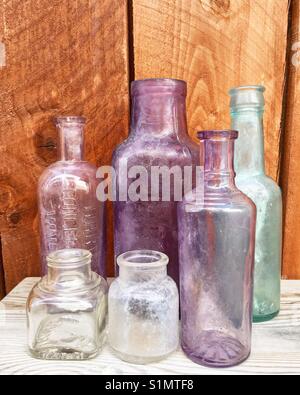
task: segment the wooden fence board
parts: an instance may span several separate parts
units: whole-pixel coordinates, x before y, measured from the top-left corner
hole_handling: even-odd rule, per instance
[[[284,150],[281,182],[283,189],[284,204],[285,208],[284,235],[284,254],[283,277],[290,279],[300,279],[300,229],[299,225],[300,211],[300,148],[300,50],[300,0],[293,0],[291,14],[292,16],[290,33],[290,40],[288,86],[286,108],[285,137],[283,143]]]
[[[87,129],[87,148],[88,160],[98,164],[109,164],[113,148],[126,137],[128,126],[128,89],[127,0],[93,0],[8,0],[1,3],[0,10],[0,227],[2,242],[3,262],[7,292],[11,290],[22,278],[39,274],[38,222],[37,217],[36,187],[38,178],[44,168],[56,159],[55,141],[56,133],[51,120],[53,116],[61,114],[82,114],[90,119]],[[5,52],[5,60],[1,56]]]
[[[280,127],[282,115],[282,98],[284,86],[289,4],[287,0],[133,0],[133,12],[135,67],[135,78],[173,77],[187,80],[189,85],[188,112],[190,132],[194,135],[197,129],[218,128],[228,128],[230,124],[227,93],[230,88],[238,85],[263,84],[267,87],[266,99],[267,103],[265,120],[266,132],[266,153],[267,171],[274,179],[278,179],[281,134]]]
[[[2,256],[1,247],[1,238],[0,241],[0,301],[6,294],[5,284],[4,277],[4,272]]]
[[[88,160],[98,164],[108,164],[114,147],[126,137],[128,128],[128,60],[131,64],[132,77],[139,78],[169,77],[186,79],[189,85],[188,112],[190,133],[194,136],[197,129],[226,128],[230,125],[227,90],[232,86],[248,84],[263,84],[267,87],[265,127],[266,131],[266,158],[268,174],[278,180],[280,168],[280,147],[283,155],[281,179],[286,210],[285,223],[284,275],[288,278],[300,278],[300,235],[298,229],[300,190],[297,185],[300,174],[299,158],[300,146],[297,130],[299,115],[299,67],[289,65],[287,108],[284,136],[280,135],[285,84],[289,0],[132,0],[132,29],[129,33],[134,45],[133,58],[128,59],[128,36],[127,0],[51,0],[8,0],[0,2],[0,233],[6,284],[0,280],[0,298],[6,286],[8,292],[24,277],[39,275],[38,226],[36,200],[36,186],[39,175],[56,157],[56,133],[51,121],[52,117],[59,114],[83,114],[90,119],[87,130],[87,146]],[[299,42],[299,0],[292,0],[292,43]],[[112,222],[110,209],[109,220],[109,274],[113,275],[112,258]],[[296,50],[289,55],[297,60]]]

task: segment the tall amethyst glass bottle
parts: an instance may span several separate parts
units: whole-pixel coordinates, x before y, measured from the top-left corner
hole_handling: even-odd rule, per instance
[[[179,223],[179,234],[182,334],[182,346],[188,357],[197,363],[213,367],[227,367],[239,364],[249,356],[251,345],[253,281],[256,208],[252,201],[236,188],[233,163],[234,141],[239,134],[234,131],[207,131],[198,134],[203,143],[205,154],[204,177],[204,190],[194,190],[178,207]]]
[[[171,177],[169,186],[165,176],[159,178],[159,185],[153,186],[153,174],[158,171],[170,171],[183,176],[183,168],[195,164],[199,157],[197,144],[193,143],[187,132],[186,109],[186,97],[187,87],[185,82],[177,80],[165,79],[135,81],[132,86],[132,113],[131,132],[129,138],[115,151],[113,163],[117,176],[116,202],[114,206],[115,228],[115,252],[116,258],[127,251],[138,250],[155,250],[166,254],[170,260],[168,271],[170,276],[178,283],[179,279],[178,248],[177,203],[174,190],[182,188],[182,180],[178,183]],[[139,177],[143,181],[143,187],[138,187],[136,181]],[[162,189],[167,190],[170,185],[170,194],[163,196]],[[131,193],[137,191],[136,195]]]
[[[47,168],[40,178],[38,191],[41,235],[41,248],[43,273],[47,273],[47,265],[46,258],[50,253],[64,249],[82,249],[89,250],[92,254],[92,270],[105,277],[105,254],[104,204],[97,200],[96,191],[97,186],[96,167],[84,161],[84,133],[85,119],[80,117],[61,117],[56,119],[56,125],[59,131],[60,153],[60,160]]]

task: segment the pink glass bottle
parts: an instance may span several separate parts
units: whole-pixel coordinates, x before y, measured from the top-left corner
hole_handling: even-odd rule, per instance
[[[236,188],[233,162],[234,142],[239,133],[234,131],[208,131],[198,134],[204,145],[205,158],[204,173],[204,191],[194,190],[179,206],[179,237],[182,329],[182,348],[189,358],[202,365],[214,367],[227,367],[237,365],[248,358],[251,348],[252,310],[255,232],[256,216],[256,207],[252,201]]]
[[[163,168],[170,170],[177,166],[176,172],[184,174],[183,168],[198,163],[199,155],[197,144],[192,141],[188,135],[186,113],[186,100],[187,84],[183,81],[169,79],[137,80],[132,85],[132,111],[131,132],[129,137],[114,153],[113,165],[116,171],[117,179],[116,201],[114,207],[115,229],[115,258],[124,253],[135,250],[154,250],[166,254],[170,260],[168,274],[179,284],[178,239],[177,210],[178,203],[174,193],[176,181],[171,181],[170,194],[169,199],[164,199],[163,194],[159,193],[159,198],[153,198],[152,194],[154,190],[151,175],[154,168]],[[147,170],[144,180],[147,185],[141,190],[139,195],[132,199],[129,195],[129,191],[133,187],[134,179],[127,176],[131,170],[138,177],[137,172],[133,170],[137,165]],[[159,188],[160,193],[164,187],[168,187],[161,177]]]
[[[97,183],[96,174],[97,170],[95,166],[84,161],[84,135],[85,119],[81,117],[58,117],[55,122],[59,132],[60,160],[45,170],[40,179],[38,192],[39,202],[42,264],[43,274],[47,273],[47,263],[46,259],[49,254],[56,251],[66,249],[84,249],[92,252],[92,270],[106,278],[105,261],[106,257],[105,244],[105,227],[104,220],[105,208],[104,203],[99,202],[96,195]]]

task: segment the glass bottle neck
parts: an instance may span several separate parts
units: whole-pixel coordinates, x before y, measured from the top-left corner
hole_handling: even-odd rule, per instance
[[[132,135],[138,135],[142,136],[149,135],[153,138],[173,137],[177,139],[185,138],[187,134],[186,102],[184,96],[178,94],[162,93],[164,94],[155,93],[151,93],[146,95],[137,95],[133,97],[131,132]]]
[[[91,268],[91,263],[78,266],[75,268],[70,268],[55,266],[48,266],[48,272],[47,279],[49,283],[53,283],[57,285],[62,284],[64,288],[68,287],[72,288],[78,287],[78,285],[88,282],[91,278],[92,273]]]
[[[209,187],[218,188],[222,188],[226,187],[233,188],[235,187],[235,175],[233,159],[234,153],[234,147],[235,141],[231,139],[223,138],[225,139],[212,139],[204,141],[204,147],[205,155],[204,160],[205,184]]]
[[[58,125],[59,133],[59,141],[60,161],[84,161],[84,129],[83,125],[75,125],[70,124],[70,125]]]
[[[50,287],[54,286],[62,291],[68,289],[79,289],[86,284],[89,283],[92,277],[91,262],[92,256],[89,251],[77,249],[66,249],[51,253],[47,258],[48,268],[48,273],[44,280],[45,280]]]
[[[264,145],[263,118],[263,110],[255,108],[250,109],[232,110],[231,114],[232,120],[232,128],[239,131],[239,138],[237,142],[235,153],[235,169],[239,178],[253,176],[261,174],[265,174]]]

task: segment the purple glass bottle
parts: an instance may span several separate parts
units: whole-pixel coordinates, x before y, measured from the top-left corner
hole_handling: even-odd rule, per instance
[[[164,170],[170,170],[177,166],[175,172],[184,174],[183,168],[199,162],[199,150],[197,144],[190,139],[187,132],[186,107],[187,84],[183,81],[168,79],[138,80],[132,84],[132,113],[131,132],[129,137],[114,153],[113,165],[116,171],[117,190],[116,200],[114,207],[115,229],[115,258],[126,252],[136,250],[155,250],[166,254],[170,260],[168,271],[170,276],[179,284],[178,243],[177,208],[178,203],[174,192],[176,187],[182,190],[182,179],[179,186],[171,176],[169,197],[163,195],[162,190],[168,183],[162,182],[166,177],[159,178],[159,184],[158,188],[152,186],[152,173],[165,166]],[[129,196],[133,188],[139,171],[144,174],[144,185],[136,196]],[[155,194],[159,188],[159,195]],[[126,177],[130,173],[132,177]]]
[[[60,160],[47,168],[40,178],[38,191],[40,220],[42,264],[43,273],[47,273],[47,264],[46,259],[49,254],[58,250],[67,249],[82,249],[89,250],[92,254],[92,270],[104,277],[106,273],[105,266],[106,255],[105,244],[104,204],[98,201],[96,195],[97,181],[96,176],[97,168],[84,160],[84,133],[85,119],[80,117],[58,117],[55,122],[59,131],[60,153]]]
[[[239,134],[235,131],[206,131],[198,134],[204,146],[204,191],[194,190],[178,207],[179,223],[179,234],[182,334],[182,346],[188,357],[198,364],[214,367],[227,367],[237,365],[248,358],[251,348],[252,310],[255,233],[256,215],[256,207],[252,201],[236,188],[233,162],[234,142]]]

